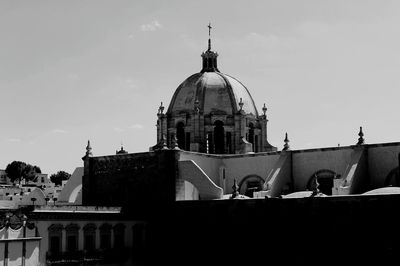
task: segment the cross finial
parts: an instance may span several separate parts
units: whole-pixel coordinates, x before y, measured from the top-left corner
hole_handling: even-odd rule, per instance
[[[211,31],[212,27],[210,22],[208,26],[207,26],[209,30],[209,34],[208,47],[208,51],[211,51]]]

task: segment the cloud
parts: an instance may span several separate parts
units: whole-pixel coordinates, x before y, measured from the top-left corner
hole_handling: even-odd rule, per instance
[[[6,140],[9,142],[21,142],[21,139],[15,138],[10,138]]]
[[[53,129],[51,132],[55,134],[64,134],[68,132],[62,129]]]
[[[125,130],[119,127],[114,127],[113,130],[117,132],[122,132]]]
[[[145,127],[143,125],[139,124],[136,124],[132,125],[128,128],[135,129],[142,129]]]
[[[150,31],[155,31],[164,27],[156,20],[153,20],[151,23],[147,24],[142,24],[140,27],[141,31],[145,32]]]

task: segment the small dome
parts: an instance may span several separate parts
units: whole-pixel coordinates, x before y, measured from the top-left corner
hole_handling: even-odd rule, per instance
[[[313,193],[313,191],[299,191],[297,192],[291,193],[286,195],[282,195],[282,198],[301,198],[312,197]],[[314,196],[315,197],[326,197],[326,195],[322,193],[319,193]]]
[[[362,194],[363,195],[374,195],[391,194],[400,194],[400,187],[382,187],[384,188],[380,188],[369,191]]]
[[[246,87],[236,79],[228,75],[218,72],[201,72],[192,75],[188,78],[176,89],[168,109],[167,113],[174,113],[189,112],[198,107],[200,111],[209,114],[211,113],[232,115],[240,110],[240,102],[243,102],[242,110],[247,114],[251,114],[258,116],[257,110],[255,106],[254,101]]]

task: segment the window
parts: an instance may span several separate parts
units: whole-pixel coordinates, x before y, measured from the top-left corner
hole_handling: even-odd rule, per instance
[[[186,137],[185,146],[185,150],[190,151],[190,132],[186,132]]]
[[[213,137],[211,132],[208,132],[206,138],[207,153],[213,153],[214,149],[212,148],[214,147],[213,144]]]
[[[255,141],[253,149],[256,153],[257,152],[260,150],[258,149],[259,147],[258,135],[255,135]]]
[[[114,226],[114,247],[117,248],[121,248],[125,246],[125,225],[121,224],[118,224]]]
[[[111,228],[112,228],[110,224],[103,224],[100,228],[100,248],[103,249],[110,249],[111,247]]]
[[[59,254],[61,251],[61,241],[60,236],[51,236],[50,239],[50,246],[49,251],[50,249],[51,254]]]
[[[145,244],[145,225],[143,224],[136,224],[132,227],[133,239],[133,245],[132,245],[135,250],[140,250],[144,248]]]
[[[255,147],[254,134],[254,127],[253,123],[250,123],[249,126],[248,141],[252,144],[252,148],[254,152],[255,151]]]
[[[78,250],[79,232],[79,226],[76,224],[70,224],[65,228],[66,232],[66,237],[67,243],[66,250],[69,252],[73,252],[77,250]]]
[[[226,134],[227,150],[228,154],[231,154],[232,152],[232,139],[231,132],[227,132]]]
[[[332,190],[335,176],[337,175],[334,171],[327,169],[321,169],[313,174],[309,179],[309,180],[307,184],[307,189],[313,191],[318,191],[326,195],[332,195]]]
[[[63,226],[60,224],[53,224],[48,228],[49,240],[49,247],[50,255],[56,255],[62,252],[62,243],[61,238],[62,240],[62,234]]]
[[[96,244],[96,225],[91,223],[92,224],[88,224],[83,227],[84,239],[84,249],[87,251],[92,251],[96,249],[95,242]]]
[[[176,130],[176,136],[178,144],[178,147],[181,149],[185,149],[185,135],[184,124],[183,122],[179,122],[177,125]]]
[[[223,122],[218,120],[213,124],[215,125],[214,130],[214,141],[215,153],[218,154],[224,154],[225,152],[225,136]]]
[[[239,184],[239,190],[240,194],[250,197],[253,197],[253,194],[254,192],[262,190],[263,184],[264,184],[264,180],[260,177],[256,175],[249,175],[242,179]]]

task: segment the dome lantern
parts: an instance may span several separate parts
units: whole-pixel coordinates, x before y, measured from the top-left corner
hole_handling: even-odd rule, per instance
[[[215,52],[211,50],[211,23],[209,23],[208,28],[209,28],[209,32],[208,47],[207,51],[202,53],[202,59],[203,65],[202,63],[202,68],[201,72],[219,72],[218,68],[217,67],[217,61],[218,53]]]

